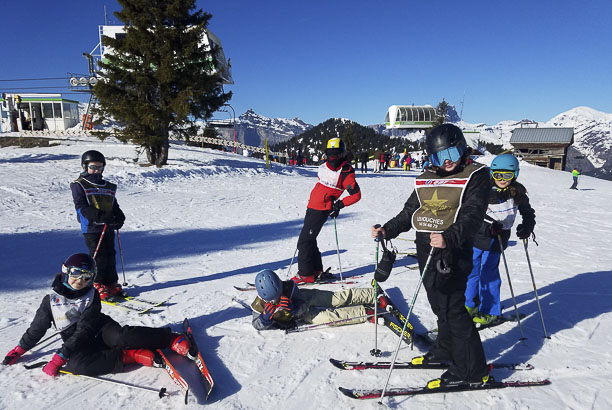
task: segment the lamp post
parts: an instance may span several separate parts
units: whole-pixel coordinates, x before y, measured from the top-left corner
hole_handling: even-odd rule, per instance
[[[233,129],[233,137],[234,143],[236,142],[236,138],[235,119],[235,111],[232,106],[228,104],[225,104],[223,105],[228,107],[232,110],[233,118],[233,123],[232,121]],[[236,147],[234,144],[233,151],[235,154],[236,152]]]

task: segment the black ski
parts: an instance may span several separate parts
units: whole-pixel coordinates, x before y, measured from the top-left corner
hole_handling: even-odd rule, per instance
[[[376,362],[343,361],[330,358],[330,363],[336,367],[343,370],[356,370],[379,369],[389,369],[391,362],[380,361]],[[426,364],[414,364],[411,362],[395,362],[394,369],[446,369],[449,367],[449,363]],[[529,370],[533,370],[533,365],[526,363],[491,363],[490,366],[494,369]]]
[[[195,362],[202,376],[204,385],[206,390],[206,398],[207,400],[214,386],[214,381],[210,373],[205,364],[192,332],[191,327],[187,318],[184,319],[183,326],[183,330],[190,342],[191,347],[187,357]]]
[[[435,379],[429,382],[427,386],[421,387],[391,388],[385,391],[384,397],[397,396],[411,396],[424,394],[447,393],[459,392],[477,390],[481,390],[498,389],[510,387],[531,387],[548,385],[552,383],[548,379],[531,381],[495,381],[484,384],[472,385],[468,384],[464,385],[448,386],[442,386],[436,387],[439,379]],[[339,387],[339,390],[348,397],[356,399],[373,399],[380,398],[382,393],[382,389],[350,389]]]

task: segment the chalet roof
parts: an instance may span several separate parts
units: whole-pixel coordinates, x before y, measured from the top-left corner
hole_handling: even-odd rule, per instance
[[[570,144],[573,142],[574,128],[517,128],[512,131],[512,135],[509,142],[512,144],[517,143],[541,143]]]

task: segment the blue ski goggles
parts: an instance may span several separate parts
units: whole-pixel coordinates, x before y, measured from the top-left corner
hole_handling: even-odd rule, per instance
[[[452,162],[457,162],[462,157],[463,153],[463,149],[453,146],[438,152],[430,155],[430,160],[432,164],[437,167],[441,167],[447,159]]]

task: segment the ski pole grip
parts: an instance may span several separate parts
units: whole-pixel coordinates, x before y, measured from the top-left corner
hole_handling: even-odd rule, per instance
[[[381,242],[382,238],[382,234],[379,232],[377,236],[374,240],[376,241],[374,242]],[[376,229],[380,228],[382,226],[379,224],[375,224],[374,227]]]

